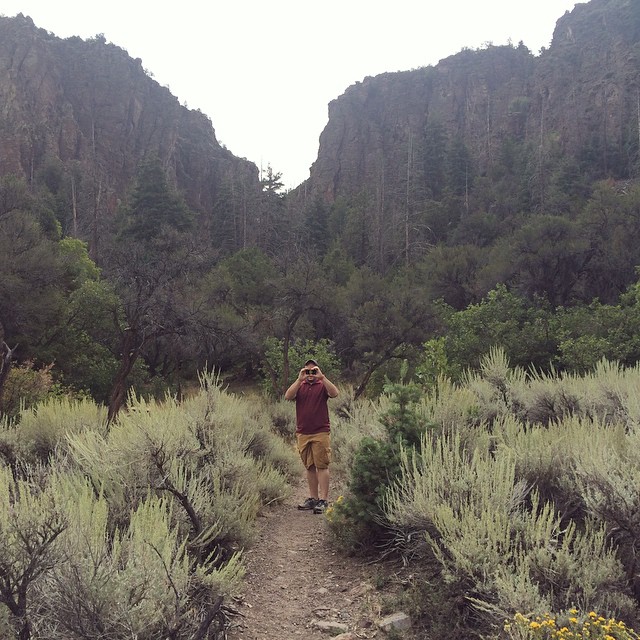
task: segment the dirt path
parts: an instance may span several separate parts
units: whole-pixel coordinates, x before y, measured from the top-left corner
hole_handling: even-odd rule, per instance
[[[300,636],[308,640],[325,640],[342,633],[350,633],[343,638],[371,638],[384,635],[375,624],[380,614],[379,595],[373,587],[374,569],[353,558],[341,555],[333,547],[330,533],[324,516],[297,510],[296,505],[305,498],[305,486],[302,482],[292,496],[281,505],[265,510],[260,520],[260,533],[252,549],[248,550],[245,557],[248,566],[243,595],[234,605],[240,614],[233,616],[227,640],[281,640]],[[328,625],[343,625],[321,629],[321,623]]]

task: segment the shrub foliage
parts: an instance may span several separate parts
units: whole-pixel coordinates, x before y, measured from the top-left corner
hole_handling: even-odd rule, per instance
[[[87,401],[52,400],[23,411],[15,421],[4,420],[0,425],[0,490],[5,498],[0,503],[0,532],[3,542],[0,551],[0,627],[6,637],[63,640],[95,638],[202,640],[222,636],[224,628],[223,601],[236,590],[243,573],[242,550],[252,539],[254,520],[261,503],[285,498],[298,463],[293,452],[272,429],[267,415],[256,412],[252,404],[224,392],[216,377],[202,377],[200,392],[180,405],[172,396],[157,404],[131,396],[128,411],[108,425],[104,410]]]
[[[352,480],[346,496],[328,514],[339,541],[353,543],[340,529],[346,523],[369,533],[369,538],[357,537],[369,553],[380,554],[380,542],[409,568],[412,614],[421,621],[430,637],[471,638],[558,638],[570,635],[533,635],[541,620],[559,619],[564,611],[576,610],[572,618],[589,622],[590,611],[623,626],[627,637],[635,637],[630,629],[638,625],[640,597],[637,560],[640,502],[640,423],[637,397],[640,369],[602,361],[587,375],[543,373],[510,366],[502,350],[494,348],[483,358],[478,369],[463,376],[458,384],[442,377],[411,399],[412,411],[402,411],[398,396],[373,418],[386,426],[385,440],[363,436],[352,466]],[[535,624],[526,633],[513,620],[516,614]],[[619,637],[613,632],[602,635],[573,637]],[[406,434],[419,435],[417,442]]]

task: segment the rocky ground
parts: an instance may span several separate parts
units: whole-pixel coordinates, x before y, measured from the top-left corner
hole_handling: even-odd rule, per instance
[[[377,568],[356,558],[345,556],[334,548],[325,516],[297,510],[296,505],[305,499],[305,486],[302,482],[292,496],[282,504],[265,510],[259,520],[260,533],[253,547],[246,552],[247,572],[243,593],[231,606],[236,612],[231,614],[227,640],[279,640],[302,637],[306,640],[324,640],[336,636],[342,640],[364,638],[385,637],[385,633],[379,626],[382,613],[382,595],[375,588]]]

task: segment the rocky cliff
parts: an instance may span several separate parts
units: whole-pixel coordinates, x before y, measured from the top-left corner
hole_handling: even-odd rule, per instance
[[[20,15],[14,18],[0,17],[0,175],[12,173],[31,179],[52,158],[59,159],[68,172],[77,166],[82,174],[92,176],[92,204],[109,214],[130,185],[139,160],[149,154],[157,154],[193,210],[206,213],[212,210],[222,188],[227,193],[257,194],[259,190],[257,166],[236,157],[218,143],[211,121],[203,113],[182,107],[173,95],[145,73],[140,59],[133,59],[122,49],[98,37],[85,41],[76,37],[61,39],[35,25],[30,18]]]
[[[640,107],[640,3],[636,0],[594,0],[577,6],[558,20],[550,47],[535,57],[521,42],[518,46],[491,46],[479,51],[464,50],[429,67],[367,78],[347,89],[344,94],[329,104],[329,121],[320,138],[319,153],[303,193],[319,193],[329,203],[339,196],[366,191],[382,207],[406,198],[409,177],[420,174],[419,180],[429,183],[424,158],[435,153],[434,132],[450,141],[459,140],[466,146],[476,177],[488,174],[506,140],[541,147],[577,157],[592,156],[601,176],[628,174],[638,148],[638,123]]]

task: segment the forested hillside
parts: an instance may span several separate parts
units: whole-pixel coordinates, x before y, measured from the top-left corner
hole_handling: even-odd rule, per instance
[[[522,41],[516,45],[487,45],[479,51],[465,50],[440,61],[437,65],[367,78],[350,87],[329,105],[329,121],[320,138],[319,154],[303,193],[314,193],[332,204],[348,199],[350,210],[334,217],[346,232],[353,257],[383,271],[428,258],[434,246],[471,245],[467,251],[483,264],[496,261],[480,250],[501,240],[513,245],[518,240],[509,236],[541,215],[538,226],[546,227],[544,215],[573,220],[582,211],[595,182],[602,180],[627,181],[638,176],[640,101],[640,14],[636,3],[626,0],[594,0],[580,4],[557,21],[551,45],[535,56]],[[502,271],[491,278],[506,281],[515,275]],[[587,296],[600,295],[603,291],[588,291]],[[455,302],[464,305],[468,296]]]
[[[204,368],[216,368],[231,382],[258,384],[277,397],[307,352],[324,357],[336,377],[354,384],[355,396],[378,394],[386,377],[396,378],[405,360],[410,374],[428,380],[442,372],[458,377],[493,345],[503,345],[514,364],[585,372],[603,355],[633,365],[640,354],[634,327],[638,311],[636,268],[640,262],[640,160],[640,12],[631,0],[591,0],[559,18],[551,45],[536,56],[523,43],[460,51],[435,66],[364,79],[333,102],[310,180],[284,194],[278,171],[270,168],[259,178],[256,167],[220,146],[208,117],[182,106],[124,51],[101,38],[60,40],[25,17],[0,18],[0,142],[0,335],[3,363],[0,373],[0,407],[7,414],[47,393],[88,395],[109,405],[110,420],[116,416],[131,385],[144,394],[184,393]]]

